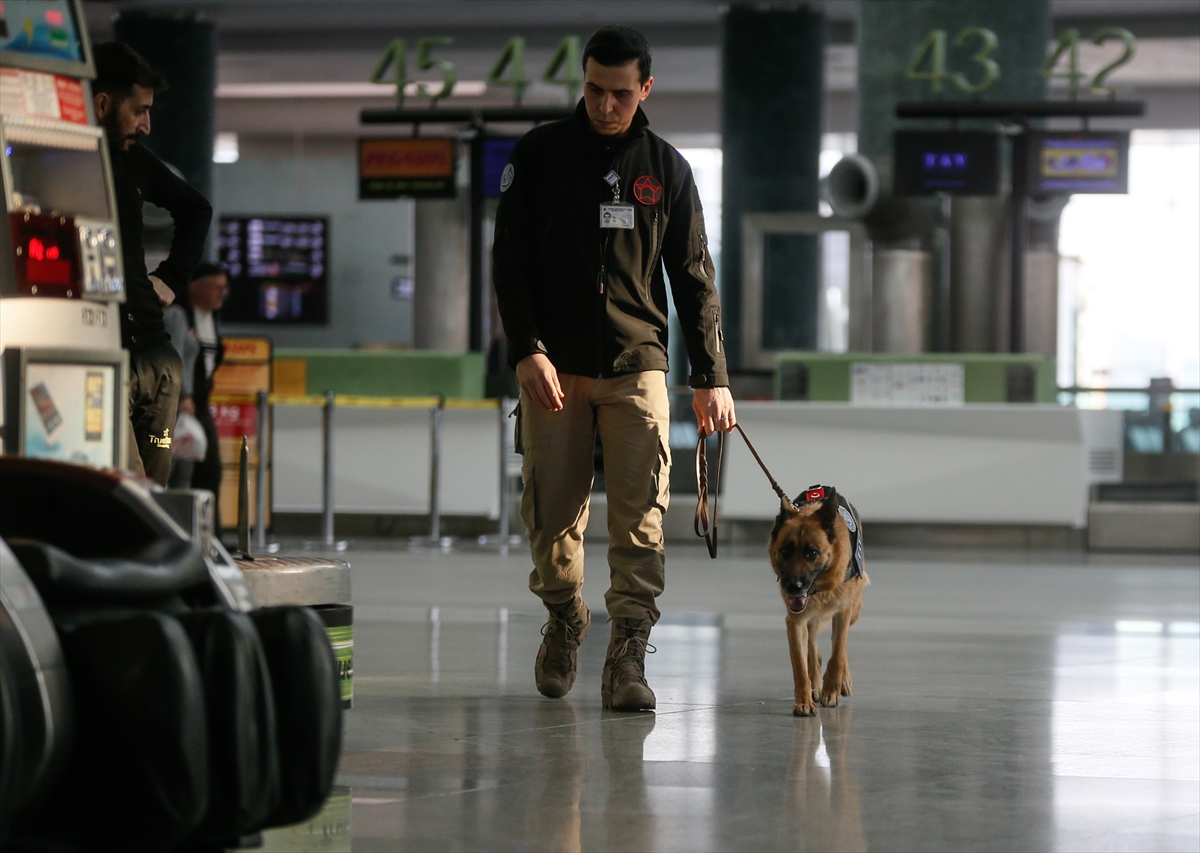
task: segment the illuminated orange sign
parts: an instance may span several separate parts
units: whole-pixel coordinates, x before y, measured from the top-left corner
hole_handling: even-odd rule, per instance
[[[359,199],[377,199],[407,197],[452,197],[454,193],[454,177],[457,164],[455,140],[448,138],[367,138],[359,140]]]

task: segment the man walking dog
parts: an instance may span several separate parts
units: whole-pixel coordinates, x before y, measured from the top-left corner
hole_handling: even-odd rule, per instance
[[[511,363],[521,386],[517,448],[524,454],[522,517],[528,530],[534,566],[529,586],[550,611],[535,664],[536,688],[548,698],[564,697],[575,681],[576,649],[589,628],[590,614],[581,597],[584,564],[582,544],[593,477],[593,446],[598,432],[603,449],[608,508],[610,587],[605,597],[612,628],[602,679],[603,706],[619,710],[653,710],[656,700],[643,675],[649,633],[660,614],[654,601],[664,588],[663,516],[669,496],[669,404],[666,384],[668,311],[665,266],[690,361],[694,408],[700,431],[731,430],[735,421],[722,344],[721,315],[699,198],[689,165],[676,150],[648,130],[648,121],[640,106],[652,90],[651,50],[643,35],[629,28],[614,26],[597,31],[583,51],[584,95],[572,118],[537,127],[519,141],[502,176],[494,246],[493,275]]]

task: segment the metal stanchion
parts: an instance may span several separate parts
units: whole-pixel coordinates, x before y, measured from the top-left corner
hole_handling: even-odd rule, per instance
[[[511,495],[511,479],[508,474],[508,430],[507,421],[510,408],[514,401],[510,398],[502,397],[498,402],[499,498],[499,516],[498,533],[480,536],[477,542],[482,546],[498,546],[501,554],[506,555],[510,547],[521,544],[521,537],[512,535],[510,529]]]
[[[348,542],[335,540],[334,531],[333,455],[333,424],[334,392],[326,391],[322,415],[322,454],[323,458],[322,475],[322,537],[320,541],[303,543],[306,549],[318,548],[342,551],[348,548]]]
[[[249,503],[248,440],[247,436],[242,435],[239,456],[238,498],[237,513],[237,549],[241,559],[251,559],[249,551]]]
[[[449,549],[454,545],[454,537],[441,536],[440,481],[440,463],[443,417],[445,409],[445,397],[439,394],[436,405],[430,409],[430,488],[429,495],[430,529],[429,535],[425,537],[415,537],[409,540],[412,547],[430,547]]]
[[[258,391],[257,396],[257,459],[255,485],[256,489],[255,514],[255,527],[254,548],[260,553],[266,552],[268,548],[266,537],[267,493],[267,447],[269,434],[267,421],[269,414],[268,395],[266,391]]]

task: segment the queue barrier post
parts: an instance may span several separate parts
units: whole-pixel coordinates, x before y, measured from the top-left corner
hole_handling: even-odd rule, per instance
[[[321,539],[315,542],[304,542],[304,548],[344,551],[349,547],[349,542],[336,540],[334,520],[334,461],[333,438],[335,396],[332,391],[326,391],[322,407],[322,530]]]
[[[520,544],[521,537],[512,535],[510,521],[512,494],[512,483],[508,473],[509,442],[508,437],[508,413],[514,402],[511,398],[503,397],[497,400],[498,428],[498,455],[499,509],[498,530],[496,534],[479,536],[478,543],[482,546],[497,546],[502,555],[507,555],[509,548]]]
[[[267,484],[266,459],[267,455],[269,406],[267,392],[260,390],[257,394],[256,440],[257,446],[257,459],[255,481],[256,492],[254,530],[255,528],[254,549],[261,553],[267,551],[266,532],[267,502]]]
[[[249,505],[248,438],[244,434],[241,438],[239,452],[237,523],[237,548],[240,558],[249,558],[250,545],[249,540]]]
[[[430,464],[429,497],[430,528],[428,536],[410,538],[410,545],[414,547],[430,547],[449,549],[454,545],[454,538],[441,536],[440,479],[440,465],[443,419],[447,399],[442,395],[438,395],[435,405],[430,408]]]

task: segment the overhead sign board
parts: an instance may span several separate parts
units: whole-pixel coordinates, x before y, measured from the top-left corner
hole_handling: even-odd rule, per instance
[[[982,196],[998,194],[999,189],[999,139],[997,134],[985,131],[901,131],[895,133],[895,194],[899,196],[927,196],[939,193]]]
[[[455,176],[457,164],[456,142],[453,138],[405,137],[401,138],[363,138],[359,140],[359,200],[409,198],[447,198],[455,196]]]
[[[481,161],[481,192],[486,197],[500,197],[502,190],[501,180],[505,168],[509,162],[512,150],[518,140],[516,137],[482,137]]]

